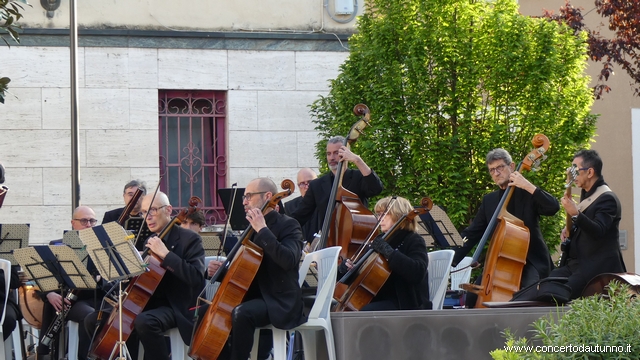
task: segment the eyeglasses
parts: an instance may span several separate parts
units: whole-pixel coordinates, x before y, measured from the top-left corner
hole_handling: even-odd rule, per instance
[[[258,194],[264,194],[267,192],[265,191],[261,192],[247,193],[242,196],[243,200],[250,201],[252,196]]]
[[[578,171],[585,171],[591,168],[589,167],[584,167],[582,168],[577,168]]]
[[[507,165],[506,164],[502,164],[502,165],[497,166],[493,168],[489,168],[489,173],[491,174],[495,174],[493,173],[499,172],[501,173]]]
[[[96,225],[98,220],[96,219],[92,219],[83,218],[79,219],[72,219],[81,223],[81,225],[85,226],[88,224],[90,224],[92,226]]]
[[[301,182],[297,184],[299,188],[300,187],[308,187],[309,185],[309,181],[303,181],[305,182]]]
[[[148,215],[155,216],[159,210],[169,205],[162,205],[164,206],[157,207],[153,207],[148,210],[148,213],[145,209],[140,212],[143,217],[145,217]]]

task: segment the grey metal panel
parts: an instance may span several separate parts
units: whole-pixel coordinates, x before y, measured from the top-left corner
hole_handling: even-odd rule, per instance
[[[402,360],[433,359],[491,359],[489,352],[504,346],[504,339],[500,332],[508,328],[519,336],[529,336],[530,324],[541,317],[550,314],[557,316],[564,312],[553,307],[501,309],[462,309],[431,311],[427,310],[417,311],[366,312],[342,313],[331,313],[337,360],[362,360],[387,359]]]

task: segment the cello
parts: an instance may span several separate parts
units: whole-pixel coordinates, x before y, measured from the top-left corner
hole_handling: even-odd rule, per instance
[[[524,222],[507,211],[507,206],[514,190],[510,185],[504,193],[474,253],[472,263],[477,267],[479,258],[487,241],[490,241],[480,285],[470,284],[461,284],[463,289],[477,294],[476,308],[484,308],[483,302],[509,301],[515,292],[519,290],[523,268],[525,264],[529,246],[529,229],[525,226]],[[543,158],[549,147],[549,140],[544,134],[536,134],[532,140],[533,148],[517,166],[516,171],[529,170]]]
[[[391,271],[387,260],[372,249],[369,249],[358,261],[349,272],[340,279],[336,285],[336,289],[334,292],[334,299],[337,303],[333,310],[334,312],[347,311],[358,311],[371,302],[391,275]],[[384,234],[382,239],[388,242],[394,233],[401,228],[404,223],[413,221],[415,217],[426,213],[431,210],[433,204],[430,198],[426,197],[421,200],[421,206],[404,215]],[[345,284],[352,276],[353,273],[358,275],[345,290],[344,288]]]
[[[163,260],[151,252],[144,260],[148,264],[147,271],[132,279],[125,290],[126,295],[122,303],[122,312],[118,312],[118,308],[114,308],[106,322],[96,337],[89,352],[90,356],[99,359],[109,359],[114,349],[120,338],[118,333],[122,330],[122,341],[126,341],[132,333],[135,319],[144,309],[160,283],[166,271],[161,265]],[[184,209],[168,223],[158,236],[162,239],[168,235],[174,225],[179,224],[187,219],[190,214],[198,211],[197,204],[203,201],[197,197],[191,197],[189,201],[189,207]],[[123,326],[120,330],[120,322]]]
[[[341,160],[338,166],[329,198],[329,203],[326,210],[320,238],[317,247],[322,248],[336,246],[341,246],[340,258],[345,259],[352,256],[368,237],[377,222],[374,215],[361,201],[358,195],[346,189],[342,185],[344,174],[347,168],[347,160]],[[361,117],[352,127],[343,145],[347,147],[354,143],[362,132],[370,123],[370,110],[365,104],[357,104],[353,110],[354,114]],[[316,250],[313,246],[311,251]]]
[[[225,269],[226,273],[211,303],[194,331],[189,352],[190,357],[197,360],[203,360],[216,359],[220,354],[228,339],[232,324],[231,314],[234,308],[241,303],[259,269],[263,256],[263,250],[250,240],[255,231],[251,225],[249,225],[235,246],[229,253],[227,259],[210,280],[211,284],[218,280]],[[275,209],[279,201],[292,194],[295,188],[293,181],[285,179],[280,186],[286,190],[273,195],[264,205],[262,209],[263,216],[269,211]]]

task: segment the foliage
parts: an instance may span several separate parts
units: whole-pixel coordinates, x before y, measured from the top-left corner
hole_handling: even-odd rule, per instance
[[[461,0],[372,0],[358,23],[358,33],[350,38],[350,57],[342,64],[339,76],[332,81],[329,95],[318,99],[310,107],[321,137],[325,139],[337,135],[346,135],[356,119],[352,113],[352,105],[366,103],[371,111],[371,125],[352,147],[381,178],[385,186],[382,196],[400,195],[417,204],[423,196],[430,196],[435,204],[445,207],[449,216],[459,229],[464,228],[476,212],[483,195],[495,189],[485,164],[485,153],[496,147],[506,147],[518,163],[531,149],[531,140],[536,133],[545,133],[550,139],[549,159],[541,164],[541,171],[525,175],[534,183],[559,198],[564,190],[565,170],[576,150],[586,147],[594,133],[596,117],[588,113],[593,100],[588,86],[589,78],[582,73],[586,65],[586,46],[583,39],[565,25],[520,15],[515,0],[499,0],[492,2]],[[561,223],[559,214],[543,223],[543,232],[552,249],[557,245]],[[325,141],[317,143],[318,159],[324,159]]]
[[[576,8],[571,5],[569,0],[566,0],[566,5],[561,7],[558,16],[549,11],[544,12],[544,17],[568,24],[577,33],[583,33],[587,34],[588,53],[591,60],[597,62],[602,62],[603,66],[598,77],[598,82],[593,88],[596,98],[601,98],[603,92],[610,92],[611,88],[605,84],[610,75],[614,75],[614,63],[620,66],[631,78],[635,84],[631,84],[635,96],[640,96],[640,1],[599,0],[595,0],[596,12],[608,20],[608,28],[615,35],[611,38],[607,38],[601,35],[600,31],[587,28],[584,22],[584,17],[580,8]]]
[[[8,41],[5,39],[4,35],[8,34],[13,41],[19,44],[19,35],[17,31],[20,27],[16,22],[22,18],[20,11],[24,9],[22,5],[12,0],[0,0],[0,37],[8,47],[10,46]],[[6,77],[0,77],[0,103],[4,103],[4,99],[10,79]],[[20,1],[26,4],[25,0]]]
[[[630,296],[628,285],[612,281],[607,292],[607,296],[594,296],[574,300],[570,307],[562,317],[556,320],[553,316],[549,315],[540,319],[533,324],[533,339],[535,344],[540,346],[555,347],[545,349],[558,349],[562,346],[584,346],[576,351],[560,352],[551,352],[533,351],[516,351],[508,352],[502,348],[491,352],[492,357],[497,360],[526,359],[628,359],[637,358],[640,351],[640,344],[637,340],[637,330],[640,326],[640,300],[635,295]],[[522,350],[527,346],[532,346],[532,342],[524,338],[517,338],[508,331],[505,331],[506,346],[520,346]],[[604,346],[615,346],[617,351],[601,351]]]

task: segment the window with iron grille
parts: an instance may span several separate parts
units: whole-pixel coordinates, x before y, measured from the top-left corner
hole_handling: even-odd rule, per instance
[[[160,190],[166,193],[174,210],[178,211],[187,206],[190,198],[195,195],[204,201],[199,207],[203,210],[208,225],[225,222],[226,217],[223,206],[217,194],[217,190],[226,186],[227,165],[225,133],[226,113],[226,92],[218,91],[183,91],[161,90],[159,96],[160,177]]]

